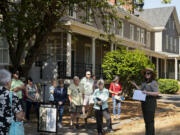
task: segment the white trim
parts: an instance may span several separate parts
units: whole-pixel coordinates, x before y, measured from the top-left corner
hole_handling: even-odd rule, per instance
[[[159,78],[159,58],[157,56],[156,61],[156,68],[157,74],[157,78]]]
[[[165,80],[167,77],[167,59],[164,59],[164,68],[165,76]]]
[[[134,25],[130,24],[130,39],[133,40],[134,40]]]
[[[155,51],[158,52],[162,52],[162,32],[155,32]]]
[[[96,62],[96,51],[95,40],[97,39],[93,38],[92,39],[92,73],[95,74]]]
[[[176,57],[175,60],[175,80],[178,80],[178,61]]]
[[[66,53],[67,57],[66,64],[67,62],[66,69],[66,76],[71,77],[71,65],[72,67],[71,62],[71,52],[72,46],[71,45],[72,41],[72,37],[70,33],[67,33],[67,55]]]

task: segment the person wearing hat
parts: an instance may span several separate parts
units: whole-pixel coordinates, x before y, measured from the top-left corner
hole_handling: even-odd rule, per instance
[[[141,106],[142,106],[142,110],[145,124],[146,131],[145,135],[155,135],[155,131],[154,122],[155,111],[157,104],[156,98],[159,94],[158,88],[158,84],[156,80],[155,81],[156,75],[153,69],[151,68],[145,68],[142,72],[142,73],[144,76],[144,81],[141,85],[141,87],[137,86],[135,82],[131,81],[130,81],[132,85],[134,85],[138,90],[142,90],[145,95],[146,93],[146,101],[142,101]]]
[[[120,77],[116,76],[113,81],[110,85],[109,91],[112,95],[113,107],[113,119],[115,120],[119,119],[117,120],[120,120],[120,115],[121,111],[120,106],[121,108],[121,101],[116,99],[115,97],[120,95],[122,92],[122,87],[120,83],[119,82],[119,78]],[[117,118],[116,107],[117,106],[118,116]]]
[[[11,85],[11,89],[10,90],[16,93],[18,98],[19,99],[21,104],[23,104],[23,99],[22,92],[25,88],[25,86],[23,82],[19,79],[19,71],[15,71],[17,72],[14,72],[12,81]],[[24,107],[23,108],[24,110]]]

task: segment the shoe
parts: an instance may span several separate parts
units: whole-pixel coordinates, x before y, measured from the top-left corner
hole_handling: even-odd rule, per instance
[[[103,133],[98,133],[98,135],[103,135]]]
[[[113,133],[115,132],[111,129],[108,129],[107,132],[109,133]]]
[[[58,125],[59,128],[62,128],[62,126],[60,122]]]
[[[75,128],[76,126],[76,129],[79,129],[79,124],[76,124]]]

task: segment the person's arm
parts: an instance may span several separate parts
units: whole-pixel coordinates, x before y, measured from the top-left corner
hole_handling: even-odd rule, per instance
[[[62,100],[62,104],[65,104],[67,97],[67,90],[68,89],[64,88],[64,95]]]
[[[133,81],[130,81],[131,84],[135,87],[137,87],[135,88],[140,90],[141,88]]]
[[[33,101],[35,100],[33,99],[30,97],[29,98],[28,91],[28,84],[26,87],[25,93],[27,98]]]
[[[68,96],[68,98],[71,104],[72,101],[71,94],[71,90],[72,89],[68,88],[67,94]]]
[[[36,99],[34,100],[38,100],[39,98],[39,94],[38,89],[36,83],[34,86],[36,90],[36,98],[35,96]]]
[[[110,86],[109,91],[111,94],[115,94],[117,93],[113,92],[114,88],[114,83],[111,83]]]
[[[152,81],[151,85],[150,85],[153,91],[154,92],[143,91],[143,93],[144,93],[151,96],[158,96],[159,94],[158,88],[158,84],[157,81]]]
[[[14,88],[13,91],[15,92],[22,91],[25,87],[23,84],[22,86]]]

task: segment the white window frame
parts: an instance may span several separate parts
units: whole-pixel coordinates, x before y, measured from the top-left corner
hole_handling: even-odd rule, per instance
[[[166,50],[168,50],[169,46],[169,37],[170,36],[166,35]]]
[[[173,49],[173,37],[170,37],[170,50],[172,53]]]
[[[144,45],[145,39],[145,30],[143,29],[141,29],[141,35],[140,33],[141,37],[141,43],[143,43]]]
[[[92,17],[90,16],[92,13],[92,9],[88,6],[86,10],[86,15],[87,23],[91,24],[92,22]],[[88,15],[87,13],[88,11]]]
[[[147,31],[146,40],[147,47],[150,47],[151,45],[151,34],[152,33],[148,32]]]
[[[137,41],[140,42],[141,40],[141,31],[139,27],[137,27],[137,33],[136,38],[137,36]]]
[[[172,21],[172,25],[173,31],[175,28],[175,24],[173,20]]]
[[[176,47],[177,49],[177,42],[175,37],[174,42],[174,52],[177,52]]]
[[[130,39],[133,40],[134,40],[134,25],[130,24]]]
[[[125,22],[121,21],[121,28],[118,28],[118,35],[121,35],[119,36],[124,37],[124,23]]]
[[[3,41],[1,42],[8,45],[6,47],[0,46],[0,52],[3,52],[1,53],[0,54],[0,58],[2,58],[0,61],[0,65],[9,65],[9,47],[7,42],[5,42],[5,41],[2,36],[1,38],[0,36],[0,40]],[[4,57],[4,53],[8,54],[7,55],[7,62],[5,62]]]
[[[69,15],[69,17],[72,17],[73,18],[76,19],[77,16],[76,16],[76,11],[75,11],[76,10],[76,5],[75,4],[73,5],[73,9],[70,9],[68,10],[68,15]],[[71,14],[71,13],[73,13]],[[74,10],[75,9],[75,10]],[[72,12],[71,12],[72,11]]]

